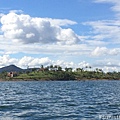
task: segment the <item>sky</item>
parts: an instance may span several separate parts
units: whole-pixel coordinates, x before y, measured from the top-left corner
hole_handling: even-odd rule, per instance
[[[93,71],[94,69],[99,68],[106,72],[116,71],[120,71],[120,0],[33,0],[16,0],[0,0],[0,67],[2,67],[13,64],[18,66],[22,68],[33,67],[39,67],[42,65],[46,66],[51,65],[59,65],[63,67],[81,68],[85,68],[87,66],[91,66]]]

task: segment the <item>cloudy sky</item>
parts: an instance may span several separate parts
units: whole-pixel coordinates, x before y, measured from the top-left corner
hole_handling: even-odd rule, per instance
[[[42,65],[46,66],[51,64],[56,65],[61,65],[62,67],[85,68],[85,66],[92,66],[92,69],[101,68],[105,71],[120,71],[120,0],[33,0],[35,1],[27,0],[8,0],[0,0],[0,68],[7,65],[14,64],[25,69],[27,66],[32,67],[39,67]]]

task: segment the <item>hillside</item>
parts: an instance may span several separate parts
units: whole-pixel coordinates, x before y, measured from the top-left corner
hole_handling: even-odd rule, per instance
[[[12,78],[10,78],[10,79],[19,80],[100,80],[98,79],[103,80],[103,79],[110,80],[120,80],[120,72],[110,72],[104,73],[104,72],[100,70],[94,71],[88,71],[83,69],[81,70],[80,68],[75,70],[76,71],[72,71],[72,68],[65,68],[65,70],[62,70],[62,67],[58,66],[56,69],[56,66],[49,67],[51,66],[44,67],[40,69],[36,68],[22,69],[14,65],[10,65],[2,68],[0,68],[0,79],[3,80],[9,80],[9,76],[8,78],[6,71],[7,72],[11,72],[11,71],[15,72],[13,71],[19,72],[18,75]]]
[[[24,70],[14,65],[10,65],[8,66],[7,66],[0,68],[0,73],[5,72],[3,71],[8,72],[14,71],[18,72],[22,72]]]

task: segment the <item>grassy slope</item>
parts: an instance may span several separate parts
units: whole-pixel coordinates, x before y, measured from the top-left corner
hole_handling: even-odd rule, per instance
[[[35,71],[35,72],[26,73],[22,74],[20,74],[16,77],[10,78],[7,77],[6,79],[17,80],[21,80],[19,79],[24,80],[83,80],[88,79],[86,80],[91,79],[107,79],[114,80],[112,79],[119,80],[120,80],[120,72],[116,73],[107,73],[97,72],[91,71],[75,72],[59,71],[48,71],[44,72],[40,71],[40,72]],[[1,78],[5,79],[4,78],[3,75]]]

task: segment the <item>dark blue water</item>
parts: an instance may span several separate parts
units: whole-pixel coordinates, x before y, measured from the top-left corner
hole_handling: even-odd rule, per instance
[[[37,81],[29,82],[31,81],[27,82],[26,81],[22,82],[0,82],[0,120],[99,120],[101,115],[120,115],[120,81],[102,81],[98,80],[100,81],[69,81],[45,81],[35,82]]]

